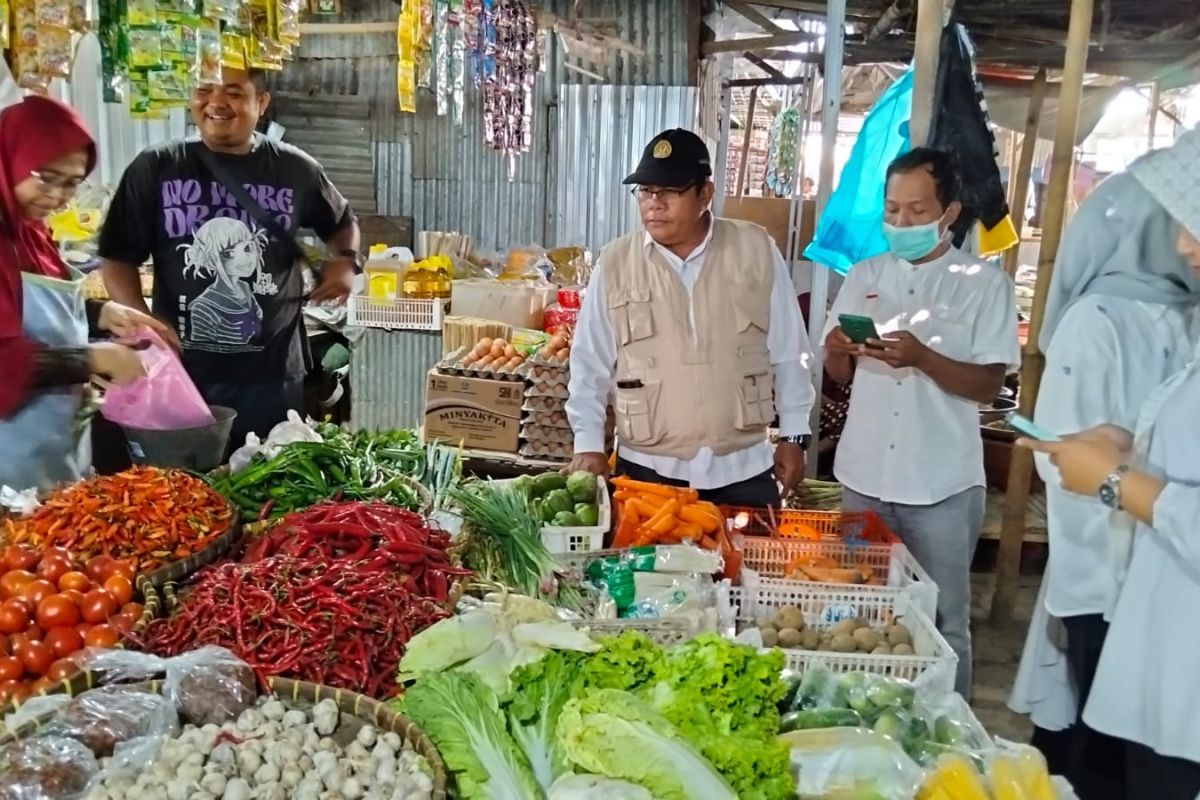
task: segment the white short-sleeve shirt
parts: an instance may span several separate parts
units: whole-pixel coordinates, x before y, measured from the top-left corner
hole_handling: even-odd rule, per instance
[[[840,482],[857,493],[889,502],[929,506],[974,486],[985,485],[977,402],[945,392],[929,377],[915,368],[894,369],[881,361],[866,357],[858,359],[846,424],[838,448],[834,471]],[[943,257],[918,266],[888,254],[866,260],[851,269],[830,314],[826,334],[838,325],[839,314],[870,316],[882,336],[905,329],[937,353],[957,361],[980,365],[1001,364],[1014,371],[1021,364],[1013,283],[1003,271],[952,247]]]

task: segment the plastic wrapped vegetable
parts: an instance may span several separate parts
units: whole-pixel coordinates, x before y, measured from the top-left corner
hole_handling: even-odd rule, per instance
[[[851,728],[795,731],[778,737],[791,748],[791,764],[796,776],[800,797],[869,797],[873,800],[907,800],[912,797],[921,781],[922,771],[893,741],[868,730]]]
[[[83,744],[75,740],[52,736],[40,736],[32,739],[12,743],[0,749],[0,800],[72,800],[81,797],[89,782],[100,768],[92,752]]]
[[[77,740],[82,743],[98,756],[111,755],[117,746],[130,740],[163,735],[176,735],[179,729],[178,717],[174,707],[166,698],[132,686],[103,686],[87,691],[71,700],[48,729],[48,733]]]

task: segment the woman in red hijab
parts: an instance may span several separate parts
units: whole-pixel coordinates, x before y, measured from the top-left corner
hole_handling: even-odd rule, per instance
[[[30,96],[0,112],[0,361],[5,367],[0,386],[0,484],[16,488],[43,487],[79,477],[91,462],[85,446],[88,438],[73,430],[86,382],[95,374],[122,383],[144,375],[140,360],[131,349],[112,343],[89,343],[90,329],[127,336],[143,325],[161,330],[162,324],[144,314],[113,303],[84,303],[80,275],[64,263],[45,223],[47,217],[64,206],[96,164],[95,143],[78,115],[65,105],[43,97]]]

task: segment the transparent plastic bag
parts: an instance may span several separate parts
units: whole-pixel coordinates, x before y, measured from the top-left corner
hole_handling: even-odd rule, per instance
[[[39,736],[31,739],[11,743],[0,749],[0,800],[72,800],[83,797],[90,781],[99,771],[99,765],[94,755],[86,746],[75,740],[54,736]]]
[[[780,739],[790,745],[792,770],[797,779],[799,796],[803,798],[871,797],[876,800],[908,800],[913,797],[922,779],[922,770],[890,739],[865,729],[840,727],[827,729],[794,731],[780,735]]]
[[[147,373],[146,377],[127,384],[110,386],[107,390],[102,408],[103,417],[116,424],[143,430],[179,430],[210,425],[215,421],[213,415],[176,355],[152,330],[142,329],[128,344],[141,347],[138,352]]]
[[[80,741],[99,757],[111,755],[118,744],[145,737],[177,734],[179,730],[178,716],[172,703],[162,696],[134,686],[115,685],[98,687],[85,692],[72,699],[46,728],[48,733]]]
[[[186,720],[199,727],[212,723],[219,725],[235,720],[241,713],[255,704],[258,695],[255,674],[249,666],[227,649],[215,646],[206,646],[168,660],[164,693],[175,705]]]

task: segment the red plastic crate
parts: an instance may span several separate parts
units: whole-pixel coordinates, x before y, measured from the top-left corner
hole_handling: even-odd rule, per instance
[[[848,541],[872,544],[895,544],[901,541],[874,512],[811,511],[796,509],[775,509],[728,506],[722,508],[730,531],[735,534],[800,539],[814,541]]]

